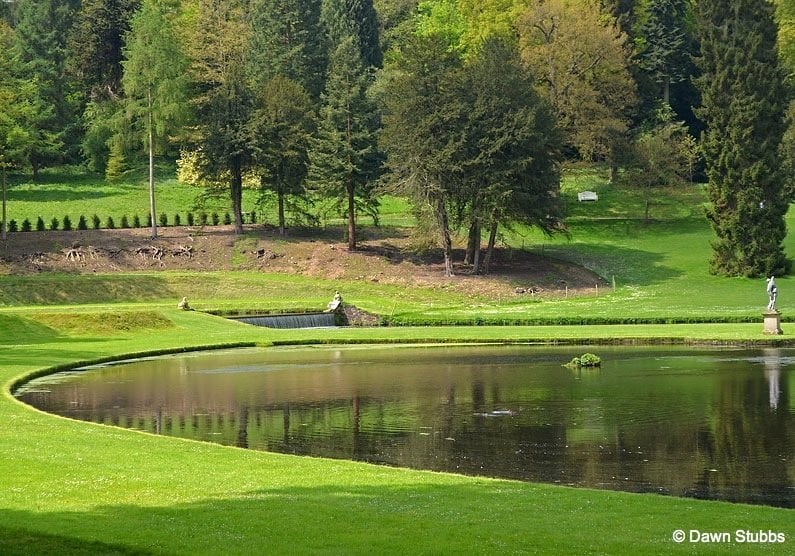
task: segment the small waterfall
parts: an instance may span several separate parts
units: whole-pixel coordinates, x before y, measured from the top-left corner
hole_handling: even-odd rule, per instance
[[[234,317],[230,317],[234,320],[248,324],[259,326],[282,329],[297,328],[332,327],[337,325],[335,317],[335,313],[324,312],[322,313],[288,314],[278,315],[267,315]]]

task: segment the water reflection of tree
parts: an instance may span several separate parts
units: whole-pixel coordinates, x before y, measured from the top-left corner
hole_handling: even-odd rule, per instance
[[[712,433],[713,440],[709,456],[709,468],[705,469],[693,492],[694,496],[739,501],[755,501],[791,507],[795,506],[795,502],[788,464],[793,448],[788,427],[790,421],[788,375],[774,372],[780,369],[780,356],[777,349],[765,350],[765,373],[757,371],[750,373],[740,372],[727,362],[727,372],[722,373],[717,402],[714,406]],[[771,393],[774,389],[777,393],[776,403],[771,403]],[[778,379],[771,384],[771,376]]]

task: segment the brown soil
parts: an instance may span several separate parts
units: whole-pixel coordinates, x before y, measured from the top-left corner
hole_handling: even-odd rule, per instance
[[[301,232],[291,231],[282,237],[272,228],[260,226],[248,228],[244,236],[236,236],[229,225],[205,228],[179,227],[158,228],[158,238],[152,240],[148,229],[26,232],[9,233],[7,241],[0,243],[0,274],[28,274],[44,272],[94,273],[175,270],[211,271],[216,270],[256,270],[297,274],[341,280],[366,280],[383,283],[447,288],[499,298],[511,295],[556,296],[566,292],[570,295],[587,295],[604,284],[600,278],[586,269],[519,250],[503,248],[496,249],[489,276],[474,275],[462,265],[456,265],[456,277],[445,278],[442,253],[437,248],[420,254],[411,248],[409,239],[392,230],[367,231],[368,237],[360,241],[358,250],[349,251],[339,230]],[[455,252],[455,261],[463,260],[463,249]]]

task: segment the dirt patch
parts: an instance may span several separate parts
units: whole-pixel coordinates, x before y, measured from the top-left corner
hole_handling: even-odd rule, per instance
[[[151,238],[149,229],[22,232],[10,233],[8,239],[0,245],[0,274],[28,274],[46,272],[88,273],[145,272],[168,270],[204,271],[239,270],[285,273],[339,280],[365,280],[377,283],[444,288],[504,299],[506,295],[531,296],[587,295],[606,285],[601,278],[584,268],[516,249],[502,248],[496,250],[488,276],[474,275],[466,265],[456,264],[456,277],[445,278],[442,251],[437,249],[419,253],[411,249],[409,239],[398,230],[374,230],[360,242],[358,250],[348,251],[339,230],[292,231],[283,236],[268,226],[248,227],[244,235],[235,235],[231,225],[204,228],[184,227],[160,228],[156,239]],[[463,249],[455,251],[455,261],[463,261]]]

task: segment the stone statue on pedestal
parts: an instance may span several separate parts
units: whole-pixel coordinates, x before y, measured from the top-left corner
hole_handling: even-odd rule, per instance
[[[774,276],[767,279],[767,291],[769,298],[769,302],[767,306],[767,311],[776,311],[777,292],[777,288]]]

